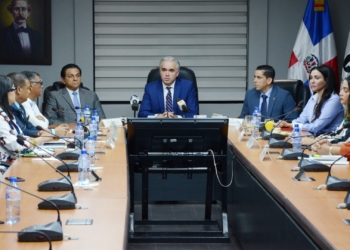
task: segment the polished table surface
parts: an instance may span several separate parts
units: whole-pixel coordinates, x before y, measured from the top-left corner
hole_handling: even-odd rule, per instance
[[[79,187],[75,188],[77,203],[88,207],[88,209],[60,210],[63,233],[73,237],[78,237],[78,240],[66,240],[52,242],[54,249],[126,249],[127,246],[129,202],[127,170],[126,145],[124,128],[118,127],[117,132],[118,137],[114,149],[96,148],[96,151],[102,151],[106,154],[97,154],[96,167],[103,167],[103,169],[95,171],[102,180],[99,185],[91,190],[85,190]],[[25,182],[20,182],[19,186],[25,190],[33,193],[44,198],[68,193],[67,191],[55,192],[41,192],[37,191],[37,185],[41,182],[50,179],[58,179],[62,177],[43,161],[24,157],[18,159],[9,169],[4,176],[19,176],[25,179]],[[54,210],[38,210],[36,205],[42,201],[22,192],[21,207],[21,221],[13,225],[0,225],[0,231],[18,231],[30,226],[37,224],[47,224],[57,220],[57,212]],[[1,249],[48,249],[48,243],[21,243],[17,242],[17,233],[0,233],[0,243]],[[67,219],[93,219],[93,224],[89,226],[69,225],[65,225]],[[0,185],[0,207],[2,207],[0,215],[0,220],[5,221],[5,185]],[[72,183],[77,183],[78,173],[71,173]],[[61,164],[59,161],[48,161],[55,167]],[[102,143],[97,143],[96,146],[102,146]]]
[[[314,240],[326,248],[343,249],[350,249],[350,227],[344,224],[342,219],[350,219],[350,211],[343,209],[336,209],[337,205],[343,202],[347,192],[345,191],[329,191],[324,188],[320,190],[313,190],[320,185],[325,183],[327,176],[327,172],[307,172],[308,177],[312,177],[316,180],[312,182],[294,181],[292,178],[299,172],[292,172],[291,169],[299,163],[295,160],[282,160],[276,159],[280,154],[271,154],[272,160],[266,156],[262,162],[259,157],[262,150],[255,144],[253,148],[249,149],[246,144],[250,137],[243,137],[242,141],[238,141],[239,132],[230,126],[229,139],[233,144],[234,153],[242,160],[245,166],[256,178],[278,201],[293,217]],[[350,179],[350,172],[349,165],[334,165],[332,168],[332,175],[337,177]],[[268,141],[262,140],[258,140],[259,146],[264,146]],[[269,151],[276,151],[281,152],[281,149],[270,148]],[[311,154],[307,149],[306,153]]]

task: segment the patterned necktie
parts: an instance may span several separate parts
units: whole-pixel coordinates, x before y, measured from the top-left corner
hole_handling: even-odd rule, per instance
[[[22,118],[26,121],[25,113],[24,108],[21,104],[20,106],[20,110]]]
[[[261,117],[262,115],[261,121],[264,121],[266,116],[267,116],[267,100],[266,102],[267,97],[266,95],[262,95],[263,100],[261,106]]]
[[[73,103],[75,107],[81,107],[80,103],[77,96],[77,92],[72,92],[73,96]],[[75,109],[77,116],[77,121],[79,121],[81,116],[81,109]]]
[[[171,91],[170,92],[171,87],[165,87],[169,90],[168,91],[166,98],[166,111],[169,112],[173,112],[173,105]]]

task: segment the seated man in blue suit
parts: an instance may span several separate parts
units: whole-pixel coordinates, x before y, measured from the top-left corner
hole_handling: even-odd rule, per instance
[[[259,107],[262,117],[262,121],[266,118],[275,118],[275,120],[284,120],[282,119],[291,120],[295,119],[299,116],[296,111],[293,111],[296,107],[295,101],[289,92],[274,85],[273,83],[275,75],[275,71],[272,66],[266,65],[261,65],[256,68],[254,75],[254,82],[255,88],[251,89],[246,92],[245,98],[240,118],[244,118],[246,114],[247,115],[252,115],[255,109],[255,107]]]
[[[176,118],[180,117],[184,114],[180,109],[177,103],[178,98],[184,101],[190,112],[185,114],[185,117],[191,118],[195,115],[198,115],[198,101],[196,97],[196,93],[192,82],[184,79],[178,78],[180,67],[179,62],[171,56],[161,59],[159,69],[161,78],[157,81],[146,84],[144,93],[138,117]]]

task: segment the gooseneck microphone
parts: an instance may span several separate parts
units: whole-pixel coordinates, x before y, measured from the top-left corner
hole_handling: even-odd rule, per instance
[[[31,151],[35,154],[45,162],[56,171],[61,175],[64,177],[58,180],[51,180],[45,181],[39,184],[38,186],[38,190],[41,191],[68,191],[72,190],[73,187],[71,182],[70,179],[61,172],[56,169],[41,156],[38,154],[33,150]],[[18,135],[17,143],[25,147],[27,147],[25,144],[23,139],[19,136]],[[30,143],[34,145],[34,144],[28,141]]]
[[[273,129],[269,132],[268,133],[265,129],[261,134],[261,136],[263,140],[268,140],[271,138],[279,139],[281,140],[285,138],[286,137],[280,134],[273,134],[273,131],[281,122],[286,120],[288,116],[292,114],[292,112],[295,112],[301,109],[303,104],[304,104],[304,101],[300,101],[293,110],[290,111],[284,114],[278,116],[272,119],[276,120],[275,119],[284,115],[284,118],[279,122],[275,125],[274,125]],[[269,143],[270,145],[270,140]]]
[[[38,186],[38,190],[41,191],[52,191],[71,190],[71,193],[66,194],[61,196],[55,196],[47,198],[51,202],[56,204],[60,209],[75,209],[75,205],[77,202],[77,200],[72,183],[68,177],[66,176],[60,171],[56,169],[42,157],[33,150],[32,152],[35,154],[51,167],[54,169],[64,177],[58,180],[51,180],[45,181],[39,184]],[[53,208],[46,203],[43,202],[38,204],[38,208],[41,209],[51,209]],[[21,139],[17,139],[17,142],[21,145],[25,145],[23,140]]]
[[[306,172],[327,172],[329,171],[329,167],[326,165],[318,161],[309,159],[304,159],[304,151],[316,143],[322,140],[324,140],[324,138],[321,138],[308,145],[303,149],[301,158],[298,164],[298,165],[300,168],[300,170],[302,170]]]
[[[46,203],[50,203],[56,210],[58,215],[56,220],[58,221],[43,225],[36,225],[28,227],[18,232],[18,241],[21,242],[42,242],[43,240],[42,234],[40,232],[44,233],[52,241],[59,241],[63,240],[63,236],[62,223],[60,217],[60,213],[58,208],[52,201],[43,198],[17,187],[15,187],[2,181],[0,181],[0,183],[23,192],[39,199]]]
[[[66,111],[62,110],[59,110],[55,108],[52,108],[52,112],[53,111],[57,113],[61,113],[70,118],[72,118],[72,116],[71,116],[64,112]],[[85,132],[89,133],[87,134],[90,135],[90,131],[87,126],[85,126],[82,122],[83,129],[84,127],[84,132]],[[77,109],[81,109],[80,107],[76,106],[76,107],[73,108]],[[76,120],[76,117],[73,119]]]
[[[296,152],[285,147],[284,146],[281,154],[281,158],[285,160],[297,160],[299,156],[300,157],[309,157],[309,155],[305,154],[304,155],[304,151],[300,152]],[[292,137],[294,136],[289,137],[285,142],[287,144],[290,139],[306,137],[308,137],[311,135],[305,135],[303,136],[298,136]]]
[[[190,111],[186,104],[184,100],[180,98],[177,98],[176,101],[181,111],[185,114],[190,112]]]
[[[33,233],[39,234],[43,236],[44,237],[40,237],[40,235],[38,238],[42,239],[46,238],[49,243],[49,250],[52,250],[52,244],[51,239],[48,237],[49,236],[41,231],[31,231]],[[0,233],[19,233],[22,231],[0,231]],[[28,234],[30,231],[27,231]],[[43,240],[39,241],[42,242],[42,241]]]
[[[348,179],[338,178],[334,176],[331,175],[331,170],[333,165],[342,158],[350,153],[350,150],[347,151],[347,152],[339,157],[330,165],[328,175],[326,181],[326,186],[327,190],[336,191],[342,191],[349,190],[350,188],[350,180]]]
[[[56,168],[63,172],[64,172],[68,170],[72,172],[77,172],[78,170],[77,164],[75,163],[66,163],[61,160],[63,160],[67,159],[68,160],[77,160],[80,155],[80,151],[83,149],[78,144],[80,143],[74,143],[69,141],[63,137],[60,137],[52,133],[50,132],[52,131],[47,131],[40,126],[36,126],[36,129],[39,130],[44,130],[52,135],[57,138],[62,139],[67,142],[74,145],[80,149],[81,150],[76,151],[76,150],[68,152],[63,152],[58,154],[55,158],[60,160],[60,161],[64,163],[64,165],[61,165]]]

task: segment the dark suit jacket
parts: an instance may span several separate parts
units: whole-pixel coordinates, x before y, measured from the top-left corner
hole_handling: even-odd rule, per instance
[[[76,122],[76,110],[71,98],[66,88],[63,88],[57,91],[52,91],[49,96],[45,109],[44,116],[48,119],[50,124],[67,123],[71,123]],[[98,96],[92,91],[81,88],[79,88],[79,94],[80,104],[83,109],[86,104],[88,104],[91,111],[97,109],[98,110],[100,119],[105,119],[106,117],[99,100]],[[56,112],[52,110],[53,108],[56,110],[65,111],[63,112]]]
[[[20,40],[12,23],[11,25],[1,30],[0,31],[0,56],[1,58],[24,57]],[[30,57],[36,58],[40,58],[44,57],[44,47],[45,49],[44,41],[44,37],[38,32],[31,28],[27,24],[28,32],[29,37],[31,46],[31,53]]]
[[[15,103],[13,103],[10,107],[10,109],[13,115],[15,116],[17,125],[19,126],[25,136],[35,137],[38,133],[39,132],[32,123],[28,121],[26,112],[25,111],[24,107],[20,104],[21,108],[22,109],[24,113],[24,118],[19,108],[17,107]]]
[[[161,114],[165,112],[164,96],[163,91],[163,86],[161,78],[160,80],[146,84],[144,93],[138,117],[147,117],[148,115]],[[182,111],[181,111],[176,102],[177,98],[183,99],[186,103],[188,108],[191,111],[184,116],[189,117],[193,117],[194,115],[198,115],[198,103],[195,90],[191,81],[185,80],[177,77],[174,91],[173,102],[173,109],[175,115],[183,115]]]
[[[295,101],[289,92],[276,86],[273,86],[269,100],[268,105],[267,117],[274,118],[279,117],[275,120],[283,120],[285,117],[287,121],[298,118],[298,113],[294,111],[292,112],[291,111],[296,107]],[[246,114],[247,115],[252,115],[254,111],[254,107],[259,107],[260,99],[261,92],[253,88],[246,92],[245,98],[240,118],[244,118]],[[284,115],[288,114],[288,112],[291,112],[286,118]]]

